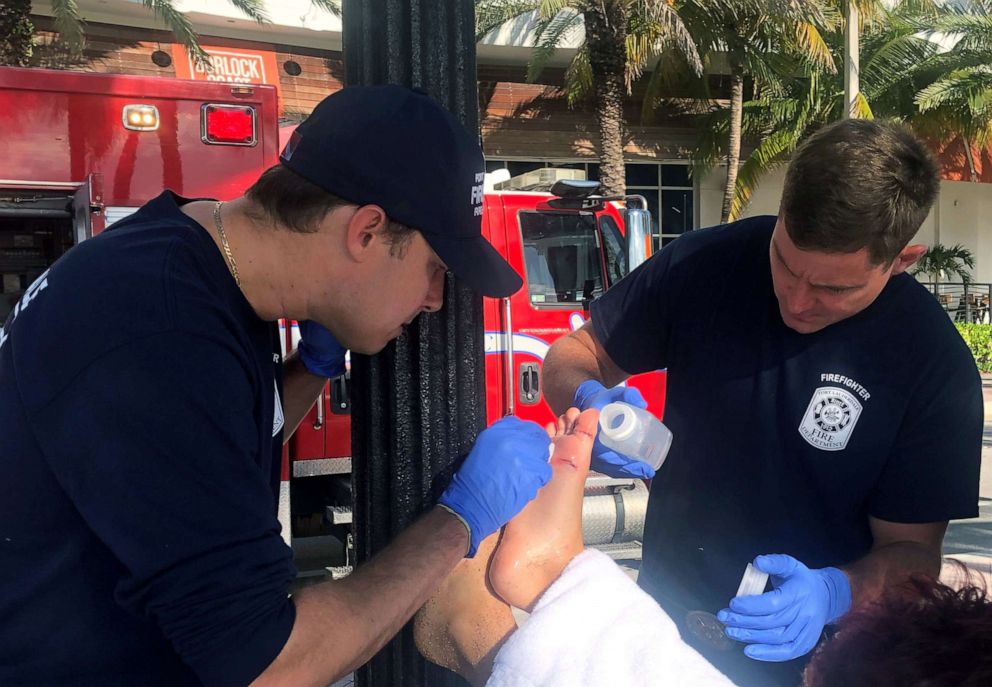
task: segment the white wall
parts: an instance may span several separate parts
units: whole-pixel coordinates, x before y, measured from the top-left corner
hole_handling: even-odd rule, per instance
[[[719,166],[700,179],[697,187],[699,228],[719,224],[726,175],[724,166]],[[777,215],[785,171],[784,166],[767,174],[762,180],[754,194],[744,216],[749,217],[760,215]]]
[[[957,181],[944,181],[941,186],[940,197],[930,220],[931,227],[926,227],[917,235],[916,242],[930,245],[936,240],[946,246],[959,244],[971,250],[975,257],[976,268],[973,272],[973,279],[978,282],[992,282],[992,185]]]

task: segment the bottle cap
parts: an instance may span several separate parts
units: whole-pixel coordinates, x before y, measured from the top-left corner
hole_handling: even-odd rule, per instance
[[[601,431],[612,439],[621,441],[633,435],[637,424],[636,417],[627,404],[616,402],[605,405],[600,413],[599,423]]]
[[[748,563],[737,592],[736,596],[749,596],[763,594],[765,589],[769,575],[757,569],[750,563]]]

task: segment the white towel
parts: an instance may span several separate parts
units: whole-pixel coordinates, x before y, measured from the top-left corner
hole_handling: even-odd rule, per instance
[[[666,685],[682,687],[730,687],[734,684],[681,639],[676,625],[654,600],[644,592],[604,553],[590,549],[577,556],[540,599],[531,615],[510,638],[498,653],[487,687],[628,687]]]

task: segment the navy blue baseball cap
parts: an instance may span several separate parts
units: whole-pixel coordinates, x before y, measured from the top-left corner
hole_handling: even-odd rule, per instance
[[[477,139],[453,115],[424,93],[396,85],[347,87],[323,99],[295,131],[279,158],[284,166],[336,196],[357,205],[379,205],[390,219],[420,231],[428,243],[456,277],[484,296],[507,297],[522,287],[521,278],[481,234],[484,171],[484,158]]]

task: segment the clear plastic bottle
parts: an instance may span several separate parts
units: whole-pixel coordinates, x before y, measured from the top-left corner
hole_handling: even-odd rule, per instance
[[[665,425],[648,411],[622,402],[615,402],[605,405],[600,413],[600,439],[605,446],[623,455],[645,462],[657,470],[665,460],[672,442],[672,433]]]

